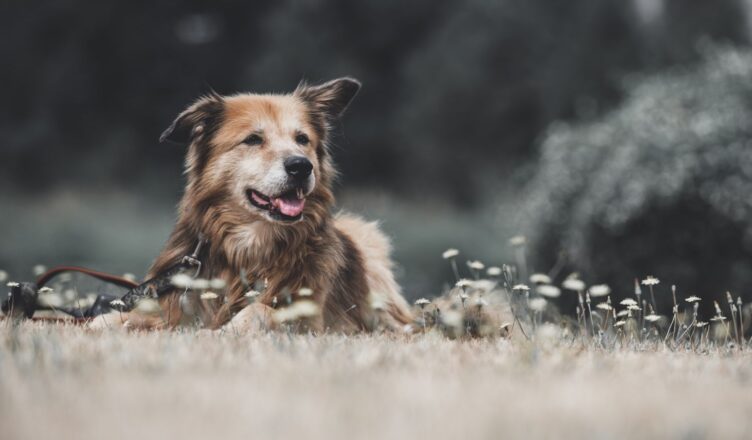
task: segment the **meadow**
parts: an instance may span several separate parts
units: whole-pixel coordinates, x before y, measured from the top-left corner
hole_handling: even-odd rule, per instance
[[[646,276],[637,295],[613,302],[608,285],[588,286],[574,274],[555,286],[545,274],[531,274],[524,285],[513,266],[487,268],[472,260],[455,286],[436,299],[415,301],[415,322],[407,329],[384,329],[375,321],[372,334],[310,334],[298,332],[296,325],[311,313],[293,304],[275,311],[276,330],[243,334],[227,329],[214,332],[192,327],[171,331],[143,331],[112,328],[93,330],[69,323],[38,321],[0,321],[0,429],[3,438],[265,438],[636,438],[750,438],[752,403],[752,366],[744,306],[720,304],[712,320],[702,322],[696,314],[699,297],[678,298],[672,312],[662,315],[652,308],[650,291],[660,280]],[[559,313],[555,305],[560,295],[576,295],[580,300],[574,314]],[[192,291],[203,301],[220,301],[222,292]],[[443,255],[456,270],[459,266],[454,249]],[[371,304],[378,311],[378,297]]]

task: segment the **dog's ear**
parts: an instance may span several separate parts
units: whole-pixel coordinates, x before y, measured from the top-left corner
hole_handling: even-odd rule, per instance
[[[344,112],[361,87],[361,83],[356,79],[349,77],[343,77],[325,83],[320,85],[310,86],[302,81],[293,94],[297,96],[309,105],[314,112],[319,112],[327,117],[327,119],[335,119],[340,117]]]
[[[167,141],[179,144],[189,144],[199,135],[218,123],[218,118],[220,117],[224,107],[224,102],[222,97],[213,91],[211,94],[202,97],[177,116],[173,122],[160,136],[159,141],[163,142]]]

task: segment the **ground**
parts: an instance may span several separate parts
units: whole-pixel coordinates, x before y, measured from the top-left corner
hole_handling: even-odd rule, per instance
[[[749,352],[730,349],[673,352],[661,347],[650,350],[608,350],[503,339],[450,340],[438,334],[414,335],[298,335],[281,332],[252,335],[162,332],[90,331],[77,326],[28,322],[14,327],[0,322],[0,431],[6,439],[47,438],[315,438],[668,438],[749,438],[752,427],[752,357]]]

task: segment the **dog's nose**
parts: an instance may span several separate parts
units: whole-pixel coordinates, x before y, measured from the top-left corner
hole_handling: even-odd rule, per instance
[[[284,162],[284,166],[286,171],[288,175],[296,179],[301,180],[307,178],[311,174],[313,167],[312,163],[306,158],[302,156],[294,156],[287,158]]]

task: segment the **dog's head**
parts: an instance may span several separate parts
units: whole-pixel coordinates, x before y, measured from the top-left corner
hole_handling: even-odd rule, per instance
[[[331,123],[340,117],[360,88],[360,82],[350,78],[342,78],[316,86],[301,84],[292,94],[280,95],[242,94],[230,96],[209,95],[200,99],[180,114],[159,140],[189,144],[186,162],[188,181],[187,195],[189,200],[205,209],[221,203],[223,212],[229,211],[240,220],[264,220],[276,223],[293,223],[305,216],[307,200],[311,204],[331,196],[328,188],[334,173],[327,149],[327,139]]]

